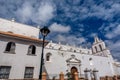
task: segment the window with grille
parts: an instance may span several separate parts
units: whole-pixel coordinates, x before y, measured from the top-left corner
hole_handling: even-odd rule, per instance
[[[11,66],[0,66],[0,79],[8,79],[9,77]]]
[[[34,67],[26,67],[25,70],[24,78],[33,78]]]
[[[16,46],[14,42],[8,42],[6,47],[5,52],[15,53],[15,48]]]

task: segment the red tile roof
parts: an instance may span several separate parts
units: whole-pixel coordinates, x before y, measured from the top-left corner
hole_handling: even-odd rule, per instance
[[[34,38],[22,35],[9,32],[0,31],[0,35],[4,36],[8,36],[13,37],[19,39],[31,41],[37,42],[41,42],[43,41],[37,38]],[[44,41],[47,42],[49,41]]]

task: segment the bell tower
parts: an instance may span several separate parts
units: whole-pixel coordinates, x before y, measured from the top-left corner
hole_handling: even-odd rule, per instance
[[[93,55],[106,56],[110,55],[110,52],[107,48],[104,42],[105,41],[103,41],[97,37],[95,37],[94,40],[94,42],[92,46],[92,53]]]
[[[107,49],[104,42],[100,39],[97,37],[95,37],[94,40],[94,42],[92,46],[92,53],[95,54],[96,54]]]
[[[111,52],[110,54],[110,50],[106,47],[105,42],[97,37],[94,38],[94,42],[92,46],[92,47],[91,51],[92,49],[92,54],[94,55],[108,57],[110,60],[110,62],[113,62],[113,58]]]

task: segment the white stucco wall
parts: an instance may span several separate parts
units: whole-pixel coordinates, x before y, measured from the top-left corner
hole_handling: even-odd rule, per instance
[[[88,69],[93,69],[91,70],[95,69],[99,71],[99,76],[106,76],[106,75],[110,76],[114,75],[114,72],[112,70],[113,66],[111,65],[112,63],[110,61],[109,57],[95,56],[90,54],[86,54],[86,53],[88,50],[87,48],[86,51],[84,54],[79,52],[62,51],[59,50],[54,46],[57,46],[57,44],[55,45],[53,42],[54,48],[55,49],[49,49],[47,45],[47,49],[46,47],[45,52],[44,58],[46,58],[46,54],[49,53],[53,54],[51,56],[51,61],[49,62],[45,61],[45,66],[47,70],[47,72],[50,76],[52,79],[53,75],[53,74],[57,76],[58,76],[59,73],[62,72],[66,74],[66,70],[70,71],[70,69],[74,66],[78,69],[79,75],[81,71],[81,74],[84,74],[84,70],[87,68]],[[74,54],[76,58],[80,60],[81,61],[80,65],[81,64],[80,68],[78,65],[73,65],[67,66],[66,60],[72,57],[71,56],[71,55]],[[93,65],[91,67],[89,59],[92,58]],[[63,56],[59,54],[60,52],[65,54],[63,55],[65,56]],[[84,52],[86,50],[84,49],[82,50],[83,49],[80,49]],[[52,46],[52,43],[47,44],[49,45],[51,44]],[[58,45],[59,47],[59,44]]]
[[[113,65],[114,67],[115,75],[120,75],[120,62],[116,61],[115,61]]]
[[[29,45],[27,45],[16,43],[16,48],[15,53],[17,54],[4,53],[4,51],[6,47],[7,42],[1,41],[0,42],[0,66],[11,66],[11,68],[9,78],[12,79],[23,79],[24,77],[25,67],[34,67],[34,73],[33,78],[38,78],[39,73],[40,59],[41,47],[36,47],[36,56],[27,55],[27,53]]]
[[[0,31],[6,31],[6,32],[10,31],[16,34],[20,34],[26,36],[32,37],[35,38],[39,38],[39,29],[34,27],[22,24],[15,22],[7,20],[0,18]]]
[[[106,75],[111,76],[115,74],[112,72],[112,68],[110,67],[113,67],[109,64],[111,64],[109,57],[94,56],[90,54],[82,54],[79,52],[62,51],[61,51],[57,49],[52,49],[46,48],[44,53],[45,65],[44,63],[47,73],[51,79],[54,75],[55,76],[59,77],[59,73],[62,72],[66,74],[67,73],[66,70],[70,71],[70,69],[74,66],[78,69],[79,74],[84,74],[84,70],[87,68],[88,69],[97,69],[99,72],[99,76],[104,76]],[[11,70],[9,78],[12,79],[19,79],[24,78],[24,75],[25,67],[34,67],[34,74],[33,78],[38,78],[39,72],[39,68],[41,48],[39,47],[37,47],[36,51],[36,55],[38,56],[33,56],[27,55],[28,46],[30,45],[27,45],[16,43],[16,51],[15,49],[16,54],[14,54],[4,53],[4,52],[7,42],[3,41],[0,41],[0,65],[5,66],[5,65],[7,66],[11,66]],[[67,66],[67,64],[66,60],[70,58],[71,58],[72,53],[73,54],[76,56],[74,57],[78,59],[81,61],[81,65],[79,68],[79,65],[74,65]],[[50,52],[52,55],[51,54],[51,59],[48,63],[48,61],[46,61],[46,54]],[[89,59],[92,58],[93,65],[91,67]],[[64,55],[61,55],[60,52],[64,53]]]
[[[117,75],[120,75],[120,66],[118,67],[117,68],[117,73],[118,71]]]

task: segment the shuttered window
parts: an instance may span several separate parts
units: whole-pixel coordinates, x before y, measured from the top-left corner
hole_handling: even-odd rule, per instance
[[[8,79],[9,77],[11,67],[9,66],[0,66],[0,79]]]
[[[33,78],[34,67],[26,67],[25,70],[24,78]]]

